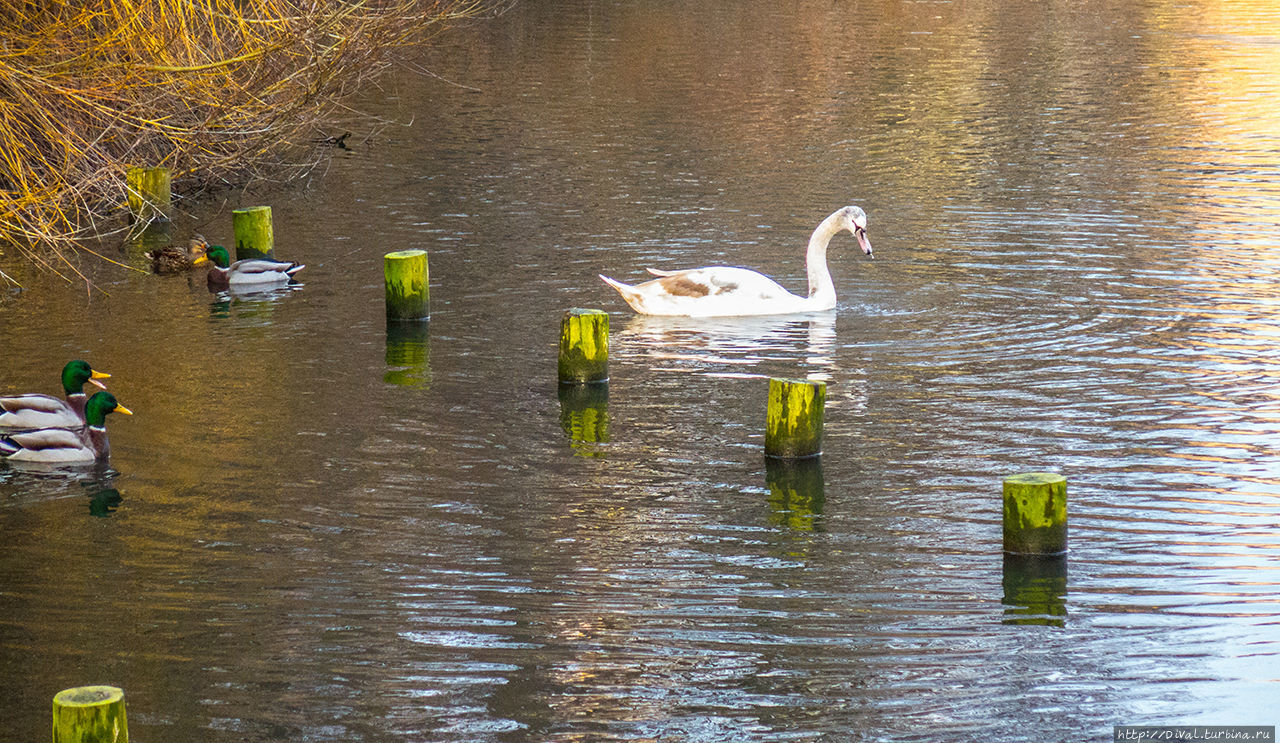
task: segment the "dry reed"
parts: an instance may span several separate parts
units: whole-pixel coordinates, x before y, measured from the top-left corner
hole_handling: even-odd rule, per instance
[[[266,173],[279,178],[282,164],[305,166],[326,126],[349,115],[342,101],[394,61],[396,50],[420,42],[452,20],[493,8],[491,0],[0,0],[0,244],[61,275],[80,274],[72,258],[83,238],[100,236],[120,227],[127,168],[134,165],[166,165],[186,192],[219,183],[239,183]]]

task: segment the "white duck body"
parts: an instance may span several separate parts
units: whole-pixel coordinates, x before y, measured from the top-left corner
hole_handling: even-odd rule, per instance
[[[207,255],[212,264],[207,275],[207,281],[210,289],[261,287],[290,282],[296,274],[306,266],[297,263],[258,259],[239,260],[231,264],[225,248],[216,245],[209,249]]]
[[[809,289],[808,297],[793,294],[771,279],[755,271],[738,267],[716,266],[678,271],[647,270],[661,278],[635,285],[628,285],[600,275],[604,281],[615,288],[629,305],[639,314],[699,317],[787,314],[830,310],[836,306],[836,292],[826,261],[827,248],[833,236],[846,229],[854,234],[866,255],[871,256],[872,250],[866,235],[866,214],[857,206],[848,206],[834,212],[815,229],[809,241],[806,257]]]
[[[104,430],[82,427],[78,429],[51,428],[12,434],[0,438],[0,455],[9,460],[23,462],[64,463],[92,462],[109,454],[109,447]]]
[[[299,271],[306,266],[293,263],[251,259],[233,262],[228,269],[210,268],[211,274],[216,271],[221,274],[220,282],[234,286],[273,284],[288,282]]]
[[[0,432],[9,432],[31,430],[46,428],[71,428],[85,426],[83,411],[86,397],[82,392],[70,397],[65,401],[46,395],[33,393],[0,398]]]

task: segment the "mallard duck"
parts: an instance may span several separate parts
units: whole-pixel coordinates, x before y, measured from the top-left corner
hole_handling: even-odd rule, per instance
[[[260,286],[287,282],[306,266],[295,263],[256,259],[242,260],[231,263],[229,255],[224,247],[216,245],[208,249],[207,256],[212,263],[207,278],[209,287],[215,291],[232,287]]]
[[[601,279],[615,288],[632,308],[639,314],[704,317],[785,314],[829,310],[836,306],[835,287],[826,264],[826,251],[834,234],[847,229],[856,237],[863,252],[870,258],[873,251],[866,234],[867,218],[863,210],[856,206],[847,206],[831,214],[815,229],[809,241],[806,258],[809,288],[808,295],[803,297],[791,293],[771,279],[757,272],[742,268],[719,266],[677,271],[646,270],[660,278],[631,286],[601,275]]]
[[[65,401],[46,394],[28,394],[0,397],[0,432],[58,427],[65,428],[85,426],[86,395],[82,388],[86,382],[105,390],[105,385],[96,380],[111,377],[107,373],[93,370],[84,360],[73,360],[64,366],[61,379],[66,398]]]
[[[93,395],[86,404],[85,413],[87,426],[75,428],[50,428],[0,435],[0,456],[11,461],[53,463],[88,462],[105,459],[109,456],[110,448],[105,426],[105,418],[108,413],[117,412],[132,416],[132,411],[119,404],[111,393],[103,391]]]
[[[189,244],[185,250],[176,246],[167,246],[150,251],[144,254],[152,263],[153,271],[158,274],[185,272],[208,261],[206,254],[210,246],[202,235],[196,234],[190,239]]]

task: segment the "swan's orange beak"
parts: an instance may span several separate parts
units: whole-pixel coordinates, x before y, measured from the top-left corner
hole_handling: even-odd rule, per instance
[[[859,227],[854,230],[855,235],[863,252],[869,257],[873,257],[872,247],[867,237],[865,228]]]

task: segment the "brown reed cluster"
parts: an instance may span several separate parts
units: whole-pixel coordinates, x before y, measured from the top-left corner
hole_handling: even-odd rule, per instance
[[[334,133],[335,122],[352,117],[342,101],[397,60],[396,53],[444,28],[449,21],[482,13],[494,6],[486,0],[0,0],[0,243],[53,271],[79,273],[70,259],[82,238],[99,236],[118,228],[125,200],[125,171],[135,165],[170,167],[177,191],[192,191],[219,183],[239,183],[256,176],[288,177],[288,166],[304,168],[318,160],[315,139]]]

